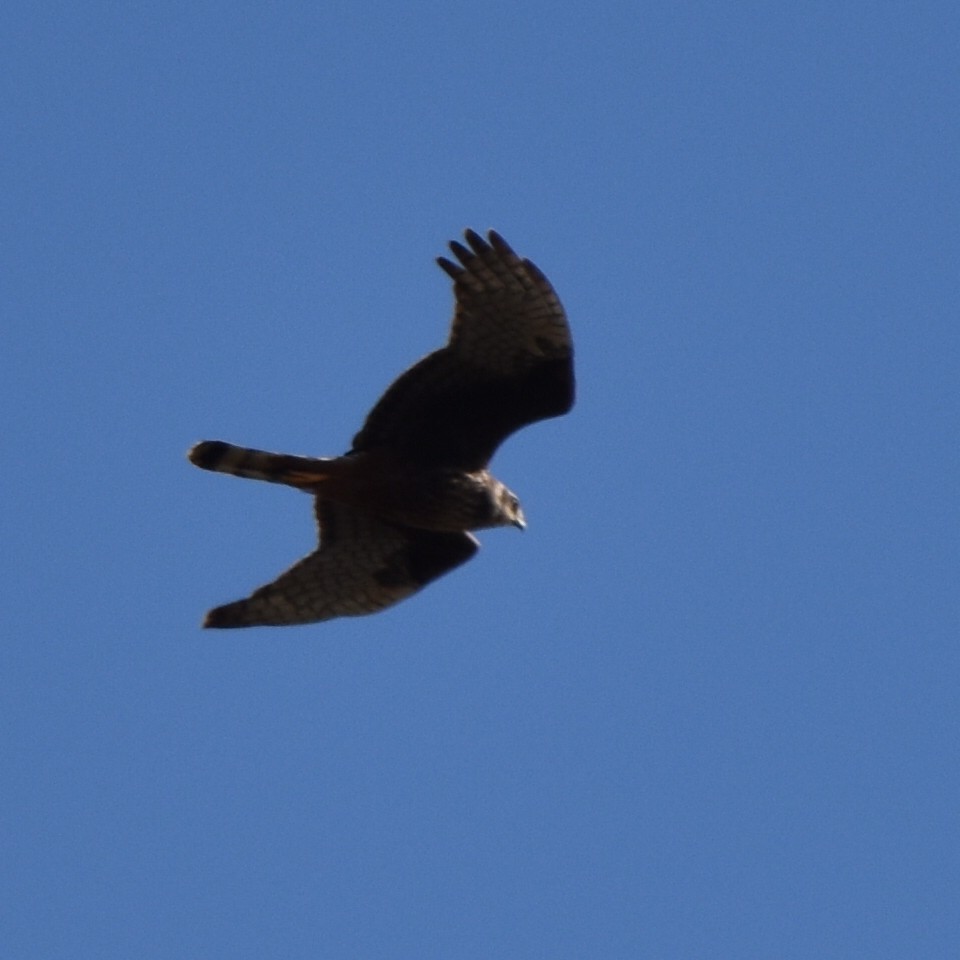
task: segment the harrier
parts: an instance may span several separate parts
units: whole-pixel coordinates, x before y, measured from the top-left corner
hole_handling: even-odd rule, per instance
[[[486,240],[469,229],[465,234],[468,247],[454,241],[449,246],[459,263],[440,257],[436,262],[452,278],[456,303],[449,341],[401,374],[372,409],[346,456],[324,459],[270,453],[215,441],[201,441],[188,452],[189,461],[203,469],[292,486],[314,496],[319,535],[319,548],[247,598],[212,609],[205,617],[206,628],[298,624],[377,612],[405,598],[472,557],[480,545],[469,531],[498,526],[526,526],[517,497],[486,469],[500,443],[523,426],[567,413],[574,403],[573,350],[565,312],[549,281],[533,263],[520,257],[492,230]]]

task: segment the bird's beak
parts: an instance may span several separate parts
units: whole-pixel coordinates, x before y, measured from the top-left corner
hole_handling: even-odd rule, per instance
[[[526,521],[522,511],[518,510],[515,518],[513,522],[513,525],[522,531],[526,529]]]

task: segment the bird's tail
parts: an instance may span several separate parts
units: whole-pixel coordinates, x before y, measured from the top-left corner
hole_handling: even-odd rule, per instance
[[[310,492],[317,492],[315,488],[330,476],[329,460],[273,453],[237,446],[220,441],[202,441],[190,449],[187,455],[191,463],[203,469],[230,474],[236,476],[292,486]]]

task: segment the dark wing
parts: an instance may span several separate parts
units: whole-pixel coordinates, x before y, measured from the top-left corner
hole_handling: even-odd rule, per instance
[[[344,505],[316,499],[316,512],[320,535],[320,548],[297,563],[273,582],[256,590],[249,598],[215,608],[206,615],[204,626],[214,628],[298,624],[377,612],[408,597],[438,577],[470,559],[478,549],[478,541],[468,533],[427,531],[392,525]]]
[[[460,264],[439,257],[438,263],[454,280],[456,309],[447,346],[425,357],[397,379],[375,406],[352,443],[354,451],[387,447],[421,462],[473,470],[485,466],[503,440],[524,425],[569,412],[574,400],[573,349],[565,313],[551,284],[535,265],[518,257],[500,236],[491,230],[488,242],[471,230],[465,233],[469,248],[455,242],[449,244]]]

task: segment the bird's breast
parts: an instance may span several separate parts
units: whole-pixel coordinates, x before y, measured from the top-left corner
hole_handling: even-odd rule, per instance
[[[444,531],[464,531],[488,525],[490,476],[486,471],[470,472],[448,468],[424,466],[380,452],[362,452],[330,461],[329,475],[315,492],[321,497],[346,503],[390,521],[417,528]]]

